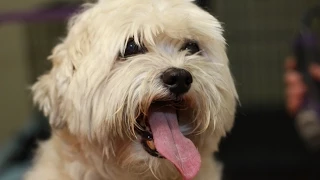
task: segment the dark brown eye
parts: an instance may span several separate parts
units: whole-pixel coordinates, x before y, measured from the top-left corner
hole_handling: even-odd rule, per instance
[[[186,42],[182,48],[181,47],[180,51],[184,51],[184,50],[188,51],[188,55],[192,55],[200,51],[200,49],[198,43],[193,41],[190,41]]]
[[[144,46],[140,45],[139,45],[135,42],[133,38],[130,38],[127,43],[126,48],[124,54],[125,59],[127,57],[128,57],[139,54],[142,54],[146,52],[146,50]]]

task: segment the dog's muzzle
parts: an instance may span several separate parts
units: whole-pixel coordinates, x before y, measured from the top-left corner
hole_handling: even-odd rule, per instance
[[[172,67],[173,68],[169,68],[162,73],[161,78],[162,81],[165,87],[169,89],[172,94],[176,97],[178,97],[184,94],[189,91],[190,88],[193,81],[193,79],[191,73],[186,70]],[[149,124],[145,117],[144,116],[140,116],[136,122],[140,125],[135,127],[135,131],[140,135],[141,139],[141,143],[146,151],[151,155],[155,157],[162,158],[164,158],[157,150],[155,146],[154,141],[153,135]],[[169,101],[165,102],[158,101],[160,102],[154,102],[157,103],[171,104],[173,103]]]

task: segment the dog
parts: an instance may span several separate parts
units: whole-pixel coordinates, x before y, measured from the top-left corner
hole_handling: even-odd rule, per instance
[[[66,37],[54,48],[51,57],[52,69],[40,77],[32,87],[34,101],[49,119],[52,130],[52,137],[47,141],[41,142],[32,166],[25,176],[25,180],[182,180],[218,180],[221,176],[221,165],[213,158],[213,152],[218,151],[219,142],[233,126],[238,97],[233,78],[229,68],[229,62],[226,52],[226,44],[221,23],[209,13],[199,7],[191,0],[101,0],[97,2],[85,4],[82,9],[70,18]]]

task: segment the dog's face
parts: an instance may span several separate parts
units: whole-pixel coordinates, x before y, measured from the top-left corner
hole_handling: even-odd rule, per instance
[[[159,175],[156,171],[160,172],[163,165],[174,164],[182,175],[187,179],[193,177],[199,169],[201,159],[199,153],[215,151],[219,140],[232,127],[237,95],[228,65],[221,25],[216,19],[187,0],[102,0],[95,4],[88,5],[85,10],[71,20],[67,37],[61,44],[56,47],[51,58],[54,66],[49,73],[41,77],[33,87],[34,99],[49,117],[53,130],[65,127],[73,134],[81,138],[97,142],[103,150],[106,156],[116,156],[122,166],[135,164],[142,171],[149,168]]]

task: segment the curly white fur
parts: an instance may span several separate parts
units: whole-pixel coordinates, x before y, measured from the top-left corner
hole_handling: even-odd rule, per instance
[[[192,74],[194,81],[190,90],[184,97],[191,107],[183,113],[180,118],[187,123],[186,127],[180,127],[187,137],[191,139],[198,149],[201,155],[202,163],[201,169],[196,180],[219,179],[220,173],[220,166],[213,161],[212,153],[216,151],[220,138],[231,129],[234,117],[237,95],[228,65],[228,60],[225,50],[225,41],[222,35],[222,28],[219,22],[212,16],[195,5],[189,0],[101,0],[94,4],[86,4],[82,10],[70,20],[68,34],[62,43],[56,46],[50,58],[53,64],[52,70],[41,77],[32,88],[34,95],[34,100],[49,118],[53,131],[52,139],[41,144],[34,166],[26,175],[27,180],[45,179],[70,180],[128,180],[145,179],[176,180],[181,179],[180,175],[171,163],[166,160],[150,156],[136,139],[134,128],[137,116],[142,113],[146,113],[151,103],[156,99],[169,98],[169,91],[160,83],[159,76],[166,68],[174,67],[186,69]],[[136,42],[146,46],[149,52],[122,60],[121,56],[130,37],[134,37]],[[191,39],[198,42],[203,52],[189,56],[179,50],[186,39]]]

